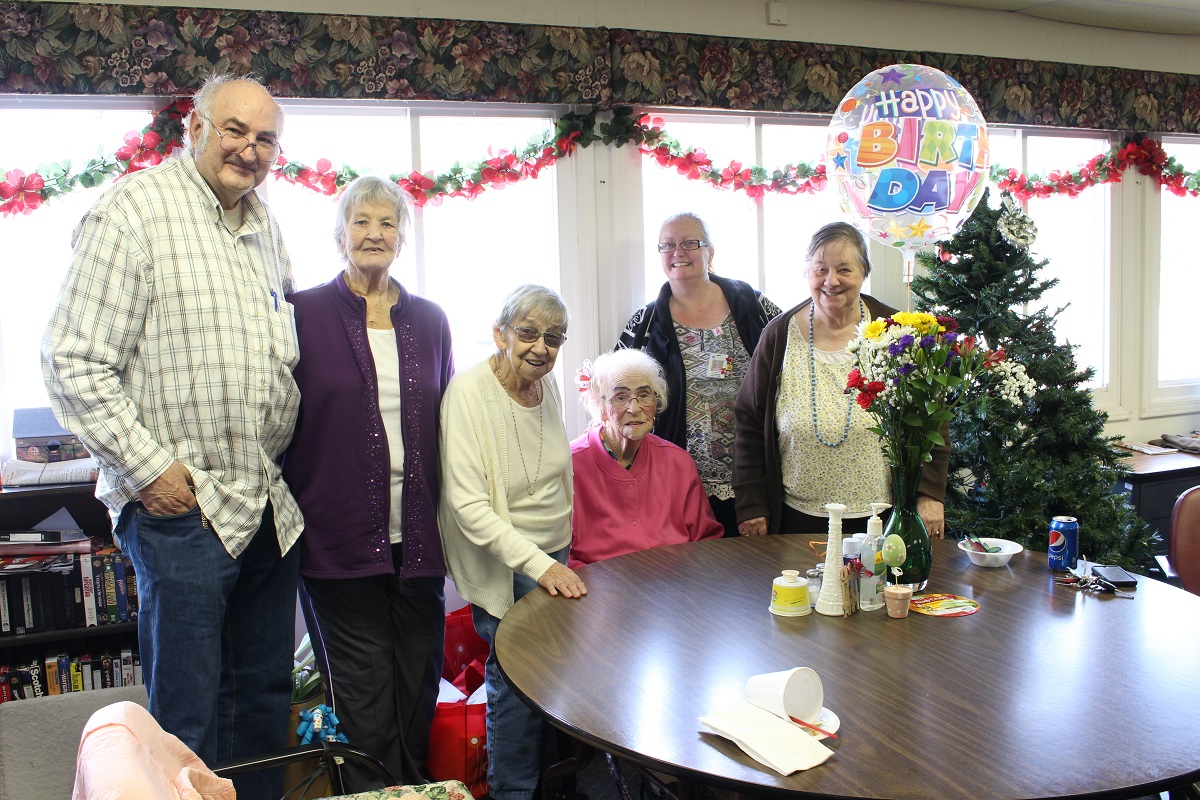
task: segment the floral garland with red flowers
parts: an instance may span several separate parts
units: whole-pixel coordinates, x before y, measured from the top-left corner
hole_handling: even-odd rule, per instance
[[[480,193],[539,176],[542,170],[598,141],[619,147],[631,142],[648,158],[692,180],[703,181],[717,189],[739,191],[758,201],[768,192],[787,195],[823,191],[828,182],[824,163],[799,163],[772,170],[735,161],[723,166],[715,165],[702,148],[685,146],[665,132],[663,119],[619,106],[610,121],[597,123],[597,111],[564,114],[553,129],[516,150],[500,150],[479,161],[456,164],[445,173],[421,172],[393,175],[391,179],[410,193],[418,206],[435,205],[450,197],[476,198]],[[68,161],[40,166],[32,173],[19,169],[0,170],[0,216],[32,213],[47,201],[80,187],[89,188],[157,164],[182,152],[184,121],[191,110],[191,99],[176,99],[159,111],[140,133],[127,132],[123,144],[112,155],[93,159],[76,172]],[[1026,175],[997,165],[991,168],[991,179],[1021,200],[1062,195],[1074,196],[1095,185],[1119,182],[1126,169],[1134,168],[1177,196],[1200,195],[1200,172],[1190,172],[1165,153],[1159,142],[1137,133],[1107,153],[1097,155],[1076,170],[1050,171],[1046,176]],[[360,174],[348,165],[336,170],[329,159],[320,158],[313,167],[281,157],[271,172],[276,178],[333,197]]]
[[[1126,138],[1123,145],[1094,157],[1076,170],[1052,171],[1045,176],[1020,174],[1016,170],[995,166],[991,167],[991,177],[1001,190],[1008,191],[1022,201],[1059,195],[1075,196],[1092,186],[1121,182],[1124,171],[1135,167],[1140,174],[1150,177],[1161,187],[1178,196],[1200,196],[1200,172],[1189,172],[1172,157],[1167,155],[1159,142],[1139,134]]]
[[[155,114],[150,124],[139,133],[130,132],[125,135],[124,144],[111,155],[90,160],[79,171],[72,171],[70,160],[41,166],[29,173],[19,169],[4,170],[0,188],[0,216],[31,213],[48,200],[68,193],[77,188],[91,188],[133,172],[153,166],[182,151],[183,121],[192,109],[191,99],[177,99]]]

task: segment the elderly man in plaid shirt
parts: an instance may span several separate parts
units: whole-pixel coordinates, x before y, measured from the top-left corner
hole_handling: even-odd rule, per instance
[[[285,296],[292,288],[291,265],[274,219],[255,192],[280,154],[283,112],[260,84],[220,74],[200,88],[188,124],[190,152],[150,169],[126,176],[86,214],[73,236],[74,258],[43,341],[43,373],[58,419],[83,440],[102,466],[96,494],[110,510],[119,543],[136,568],[140,603],[139,640],[151,711],[163,728],[179,737],[210,766],[282,748],[286,742],[298,559],[302,517],[276,463],[293,435],[300,395],[291,373],[298,359],[294,320]],[[257,773],[235,778],[239,798],[279,797],[282,788],[279,773]]]

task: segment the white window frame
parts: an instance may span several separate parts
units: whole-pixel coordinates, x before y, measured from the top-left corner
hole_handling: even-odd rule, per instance
[[[1161,216],[1163,189],[1147,177],[1140,175],[1129,175],[1129,183],[1139,186],[1140,214],[1130,208],[1131,224],[1140,225],[1144,238],[1141,251],[1126,254],[1130,260],[1140,260],[1142,281],[1135,276],[1125,287],[1133,298],[1141,292],[1141,340],[1143,344],[1140,361],[1140,414],[1144,419],[1200,413],[1200,382],[1159,387],[1159,300],[1162,287],[1162,263]],[[1161,141],[1168,145],[1173,141],[1195,144],[1198,136],[1162,136]],[[1185,168],[1198,169],[1200,164],[1185,164]],[[1189,202],[1200,203],[1200,197],[1188,197]]]

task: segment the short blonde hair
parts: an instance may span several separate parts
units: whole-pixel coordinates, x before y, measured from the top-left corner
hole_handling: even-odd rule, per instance
[[[668,406],[669,394],[664,371],[661,364],[641,350],[623,348],[599,356],[590,366],[590,373],[586,390],[581,392],[581,400],[594,421],[600,419],[603,405],[611,391],[617,374],[630,373],[647,378],[647,382],[657,397],[656,412],[660,412]]]

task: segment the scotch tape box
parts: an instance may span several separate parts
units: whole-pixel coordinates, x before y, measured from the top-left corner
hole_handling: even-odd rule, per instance
[[[89,457],[90,453],[75,435],[64,429],[58,422],[50,408],[14,409],[13,430],[16,460],[43,463],[74,460]]]

